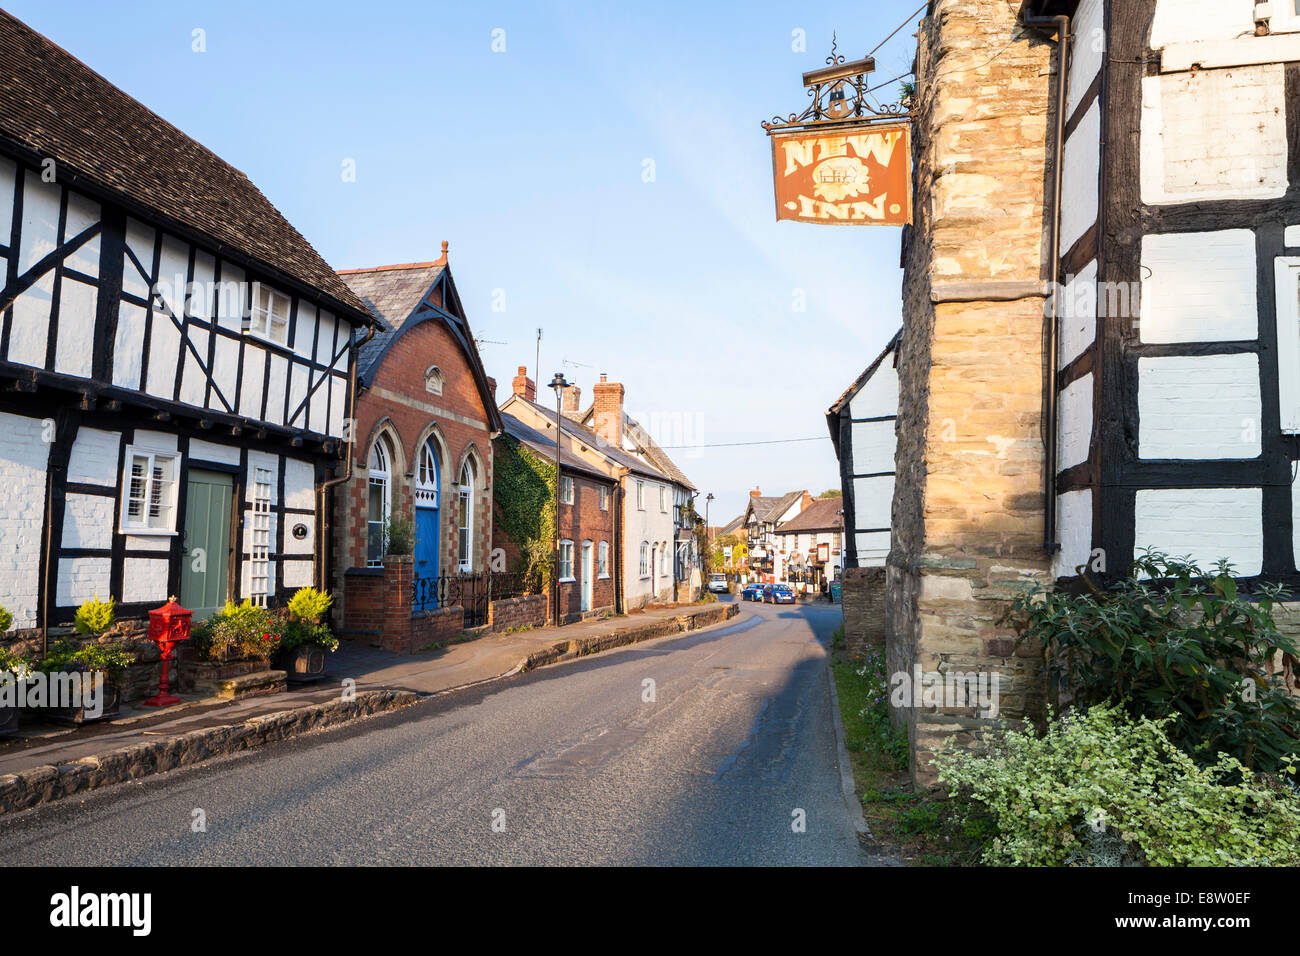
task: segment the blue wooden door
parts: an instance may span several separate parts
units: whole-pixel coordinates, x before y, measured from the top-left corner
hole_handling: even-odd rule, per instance
[[[435,507],[416,507],[414,562],[414,577],[423,579],[436,580],[439,573],[439,509]],[[434,584],[430,584],[418,590],[419,600],[416,605],[421,609],[436,605]]]

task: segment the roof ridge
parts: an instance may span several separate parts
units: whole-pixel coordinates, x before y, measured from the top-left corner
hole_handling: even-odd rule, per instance
[[[412,269],[420,269],[444,266],[445,262],[437,261],[430,262],[397,264],[335,270],[337,274],[343,275]]]

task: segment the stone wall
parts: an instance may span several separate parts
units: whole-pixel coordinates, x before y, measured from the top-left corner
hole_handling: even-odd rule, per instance
[[[982,671],[1000,675],[1000,716],[1018,718],[1042,703],[1042,685],[1031,658],[1015,656],[1013,634],[997,622],[1016,589],[1050,576],[1042,544],[1044,455],[1041,428],[1043,402],[1046,144],[1051,114],[1053,47],[1017,25],[1018,0],[939,0],[918,34],[914,225],[904,234],[904,329],[899,352],[900,397],[892,548],[887,567],[886,648],[890,673]],[[968,746],[988,722],[970,707],[907,708],[894,717],[908,729],[914,782],[921,787],[935,784],[929,755],[953,735]]]
[[[869,649],[883,647],[885,643],[885,569],[881,567],[845,568],[842,579],[841,594],[846,650],[851,657],[864,656]]]

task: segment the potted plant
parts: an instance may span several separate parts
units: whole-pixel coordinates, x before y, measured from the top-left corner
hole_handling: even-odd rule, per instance
[[[190,641],[183,647],[180,686],[191,689],[203,684],[268,670],[270,659],[278,649],[285,625],[269,610],[246,600],[238,605],[228,601],[222,609],[210,618],[193,626]]]
[[[55,702],[46,700],[47,713],[54,719],[79,724],[119,717],[123,678],[126,668],[135,662],[135,655],[121,646],[108,644],[83,644],[79,646],[67,641],[60,641],[51,650],[47,656],[36,663],[32,669],[47,676],[47,692],[55,683],[48,679],[51,675],[80,673],[91,678],[100,673],[104,675],[102,704],[97,713],[88,713],[85,700],[75,705],[52,706]]]
[[[30,670],[30,662],[8,648],[0,648],[0,680],[9,685],[0,696],[0,735],[12,734],[18,729],[20,708],[18,702],[17,686],[28,677]]]
[[[297,591],[287,604],[288,617],[279,646],[279,666],[286,671],[288,681],[308,682],[317,680],[324,676],[326,652],[337,650],[340,642],[322,619],[332,603],[332,596],[309,586]]]

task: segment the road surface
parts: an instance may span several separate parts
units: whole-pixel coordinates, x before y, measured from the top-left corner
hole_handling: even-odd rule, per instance
[[[853,865],[871,862],[859,844],[860,818],[844,795],[827,664],[829,635],[840,619],[838,606],[775,607],[745,604],[739,618],[709,631],[637,645],[434,698],[406,710],[129,784],[120,785],[0,820],[0,862],[7,864],[146,865],[425,864],[776,864]]]

